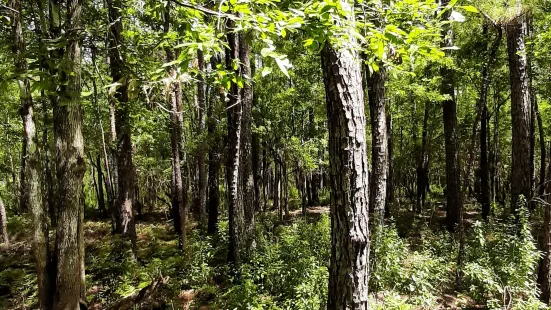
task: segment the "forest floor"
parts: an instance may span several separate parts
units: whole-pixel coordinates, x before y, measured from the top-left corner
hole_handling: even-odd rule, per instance
[[[178,242],[173,233],[172,223],[163,212],[147,214],[137,225],[137,243],[138,261],[133,260],[129,254],[131,251],[123,246],[124,242],[112,238],[110,222],[106,220],[86,220],[85,225],[87,300],[90,309],[108,309],[128,296],[133,296],[158,279],[162,279],[159,290],[153,293],[140,303],[146,309],[223,309],[216,295],[226,296],[231,291],[228,267],[225,263],[225,250],[218,245],[224,243],[224,237],[208,237],[192,231],[189,235],[188,251],[183,256],[178,249]],[[11,245],[0,248],[0,309],[32,309],[36,304],[36,279],[31,258],[31,237],[28,230],[30,223],[26,217],[12,217],[9,222]],[[398,213],[395,224],[401,237],[407,239],[408,244],[414,246],[420,242],[420,229],[414,229],[421,222],[437,230],[441,230],[445,219],[445,211],[442,204],[435,203],[433,208],[413,217],[410,210]],[[385,292],[374,295],[375,300],[382,306],[376,309],[436,309],[474,309],[485,308],[470,297],[455,293],[452,287],[437,289],[442,292],[431,306],[403,307],[385,306],[387,296]],[[322,216],[329,213],[329,208],[324,205],[308,208],[308,221],[313,223]],[[287,226],[301,220],[301,210],[292,210],[286,222]],[[469,210],[465,215],[465,225],[470,226],[478,217],[478,212]],[[402,298],[406,300],[409,296],[398,294],[398,299]]]

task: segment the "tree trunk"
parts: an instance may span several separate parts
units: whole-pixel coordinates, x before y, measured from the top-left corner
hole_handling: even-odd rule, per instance
[[[394,201],[394,193],[395,189],[394,182],[394,144],[393,139],[394,135],[392,117],[390,105],[389,104],[387,111],[387,135],[388,143],[387,141],[388,149],[388,167],[387,176],[387,195],[385,203],[385,218],[390,217],[390,206]]]
[[[535,103],[535,111],[538,124],[539,135],[540,149],[540,169],[539,174],[538,195],[542,200],[544,196],[546,183],[545,184],[546,172],[546,147],[545,136],[542,118],[539,109],[537,101]]]
[[[240,263],[241,241],[241,234],[243,230],[244,215],[243,206],[240,200],[241,187],[240,180],[241,169],[240,164],[241,140],[243,105],[240,91],[236,83],[232,81],[227,104],[227,116],[228,142],[226,170],[227,170],[229,223],[229,238],[228,261],[237,265]],[[226,26],[229,31],[227,34],[228,47],[226,51],[226,69],[235,71],[236,76],[242,76],[240,65],[234,70],[234,62],[239,61],[240,55],[239,37],[237,33],[232,32],[235,26],[235,22],[229,19]]]
[[[100,214],[101,218],[105,218],[107,217],[107,213],[105,203],[105,199],[103,187],[103,173],[101,165],[101,158],[100,154],[98,154],[96,159],[97,171],[97,184],[98,190],[97,194],[98,200],[98,207]]]
[[[462,210],[461,190],[460,185],[460,168],[458,148],[457,125],[457,105],[455,96],[453,72],[451,68],[444,66],[439,70],[442,77],[441,94],[449,97],[442,102],[445,143],[447,200],[446,221],[448,231],[455,231],[455,226],[459,223]],[[444,47],[453,47],[452,39],[453,35],[451,26],[448,23],[442,33],[442,41],[441,45]],[[446,10],[442,17],[442,20],[449,20],[450,10]],[[443,8],[448,5],[449,0],[442,0],[441,4]]]
[[[368,209],[368,171],[364,103],[361,69],[357,53],[352,49],[335,50],[327,41],[321,52],[322,67],[326,96],[329,137],[329,146],[331,209],[331,255],[329,271],[329,289],[327,310],[353,309],[368,309],[369,248]],[[352,4],[341,0],[342,9],[351,13],[349,18],[354,19]]]
[[[201,146],[199,146],[197,152],[198,178],[198,218],[201,223],[206,223],[207,219],[206,214],[207,184],[207,176],[205,160],[205,149]],[[199,76],[198,74],[198,88],[197,92],[198,114],[198,136],[202,137],[205,133],[206,122],[205,120],[206,104],[206,87],[203,72],[205,69],[203,51],[198,50],[197,53]]]
[[[208,105],[207,116],[208,121],[207,124],[208,135],[210,143],[208,157],[208,162],[209,166],[208,171],[208,234],[213,235],[218,231],[220,194],[219,183],[219,173],[221,166],[221,151],[220,146],[222,142],[216,124],[216,119],[214,115],[219,102],[223,102],[223,96],[221,101],[217,100],[219,96],[217,89],[213,87],[211,90],[211,98]],[[219,55],[216,55],[211,58],[211,67],[214,68],[221,62]]]
[[[520,16],[506,25],[507,41],[507,47],[509,63],[511,94],[512,141],[512,163],[511,178],[515,181],[511,183],[511,212],[516,215],[521,202],[518,198],[522,195],[527,201],[532,198],[531,183],[531,160],[529,155],[531,146],[530,137],[531,109],[528,85],[527,68],[524,39],[524,22]]]
[[[489,173],[488,152],[487,148],[488,144],[488,126],[489,120],[487,104],[488,91],[490,84],[490,73],[496,58],[502,38],[502,31],[501,27],[497,27],[497,37],[490,50],[488,56],[488,58],[482,69],[482,80],[481,91],[479,100],[479,104],[481,108],[480,147],[480,164],[481,186],[481,191],[480,200],[482,207],[482,216],[484,220],[487,220],[490,212],[490,196]],[[487,25],[483,31],[487,34]]]
[[[249,240],[255,224],[255,194],[252,149],[252,117],[253,95],[252,75],[249,46],[247,39],[248,35],[242,32],[239,36],[239,58],[241,66],[241,75],[245,81],[243,88],[240,88],[242,104],[241,135],[240,166],[242,170],[241,174],[242,198],[244,217],[245,221],[244,226],[245,237]]]
[[[0,241],[6,246],[10,245],[9,244],[9,238],[7,230],[7,217],[6,210],[1,197],[0,198]]]
[[[419,214],[425,206],[425,204],[427,191],[429,179],[428,178],[429,161],[427,149],[429,108],[429,103],[425,102],[424,108],[424,112],[422,134],[422,139],[417,160],[417,187],[416,206],[416,210]]]
[[[183,125],[182,102],[182,87],[177,75],[176,68],[170,65],[168,72],[170,81],[169,92],[169,102],[171,110],[170,123],[171,157],[172,172],[171,175],[171,202],[174,225],[174,229],[180,238],[180,245],[181,249],[185,249],[186,243],[186,218],[187,212],[186,208],[187,192],[187,184],[183,183],[188,179],[183,177],[182,167],[181,162],[183,158],[182,149],[182,135]],[[164,20],[164,33],[170,32],[170,3],[165,7]],[[175,57],[174,52],[170,46],[165,49],[167,63],[174,61]]]
[[[551,304],[551,196],[547,196],[547,204],[544,204],[544,222],[542,250],[543,253],[540,262],[538,277],[538,283],[541,291],[540,300],[547,304]],[[551,193],[551,182],[546,183],[546,190],[547,194]],[[547,172],[548,179],[551,175],[551,163]]]
[[[20,201],[22,211],[29,210],[31,214],[33,239],[32,250],[38,281],[38,287],[39,303],[41,308],[49,307],[50,301],[48,266],[49,257],[48,250],[48,237],[47,218],[42,201],[42,195],[40,182],[41,166],[34,115],[33,104],[29,80],[23,76],[27,73],[27,62],[25,56],[26,49],[23,34],[21,3],[19,0],[12,0],[9,6],[19,13],[12,14],[12,28],[13,50],[16,74],[21,75],[17,77],[20,91],[20,101],[21,105],[20,112],[23,123],[23,150],[24,162],[22,160]],[[6,229],[5,210],[2,203],[0,217],[2,217],[2,235],[6,245],[8,241]]]
[[[51,286],[56,289],[53,295],[53,310],[78,309],[80,301],[85,290],[84,277],[84,253],[83,216],[84,208],[82,199],[83,179],[85,171],[84,144],[82,130],[83,126],[82,109],[80,101],[81,84],[80,79],[80,52],[78,30],[81,26],[80,20],[81,10],[81,1],[75,0],[67,0],[67,18],[65,32],[73,34],[68,39],[64,60],[71,75],[67,75],[64,70],[60,72],[61,80],[67,82],[61,84],[60,100],[54,108],[54,113],[57,125],[55,133],[56,147],[56,161],[58,185],[58,222],[55,245],[56,263],[55,285]]]
[[[132,154],[131,129],[130,116],[130,107],[128,95],[128,84],[124,74],[126,72],[122,53],[119,49],[122,44],[122,20],[121,11],[123,4],[121,0],[107,0],[108,5],[110,26],[109,33],[109,53],[111,74],[113,82],[123,83],[116,89],[114,97],[116,109],[115,110],[115,126],[117,146],[116,153],[116,162],[118,177],[118,186],[116,207],[115,214],[115,233],[129,238],[134,252],[136,251],[135,245],[136,241],[135,218],[133,207],[135,199],[134,184],[134,168]]]
[[[366,73],[368,76],[368,98],[370,111],[372,144],[372,179],[370,180],[369,203],[370,212],[375,213],[375,222],[383,226],[386,199],[388,164],[388,145],[386,115],[385,92],[385,73],[383,64],[380,64],[379,71],[370,73],[367,67]]]

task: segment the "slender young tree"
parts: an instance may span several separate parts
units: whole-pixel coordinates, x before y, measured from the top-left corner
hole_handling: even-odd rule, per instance
[[[244,220],[243,204],[240,198],[241,188],[240,180],[241,168],[240,164],[242,136],[242,122],[243,106],[241,93],[237,84],[232,81],[227,102],[227,117],[228,141],[226,161],[227,179],[228,208],[229,212],[229,239],[228,260],[230,263],[239,264],[241,260],[240,257],[243,226]],[[229,70],[233,70],[237,77],[242,77],[242,67],[238,65],[240,58],[240,44],[239,35],[234,32],[235,24],[234,20],[228,20],[226,26],[228,32],[226,36],[228,45],[226,52],[226,66]]]
[[[181,164],[182,156],[182,135],[183,125],[182,102],[182,86],[174,66],[169,66],[168,70],[170,83],[168,86],[168,98],[171,109],[170,122],[170,135],[172,156],[171,157],[172,169],[171,182],[172,211],[174,222],[174,227],[175,231],[180,237],[181,241],[180,245],[183,250],[186,244],[186,215],[187,187],[184,187],[184,181]],[[166,6],[164,16],[164,33],[170,32],[170,1]],[[165,50],[167,62],[172,62],[175,58],[174,50],[170,47],[166,47]]]
[[[0,198],[0,242],[7,246],[9,245],[9,238],[7,230],[7,216],[5,207],[1,197]]]
[[[21,167],[21,210],[29,210],[31,214],[33,242],[32,244],[33,256],[38,279],[38,291],[40,307],[45,309],[50,303],[48,265],[49,258],[48,249],[48,236],[47,219],[42,202],[42,194],[40,180],[41,166],[36,127],[34,116],[34,108],[29,79],[25,77],[27,66],[25,41],[23,37],[22,14],[21,0],[11,0],[10,7],[15,10],[12,15],[12,37],[15,66],[20,92],[19,97],[21,105],[20,112],[23,123],[23,140],[24,160]],[[5,210],[2,203],[2,214],[5,221]],[[8,240],[6,232],[5,237],[6,244]],[[3,224],[3,233],[5,228]]]
[[[198,69],[199,73],[198,77],[197,90],[198,116],[198,135],[201,136],[205,134],[206,120],[205,116],[206,114],[206,87],[203,73],[205,69],[205,61],[202,49],[197,51]],[[198,213],[198,218],[202,224],[206,222],[206,209],[207,187],[207,174],[205,160],[205,149],[200,146],[197,152],[198,178],[198,207],[197,205]]]
[[[331,310],[352,309],[368,309],[369,248],[368,209],[368,171],[364,103],[360,57],[349,44],[339,48],[334,47],[330,42],[326,42],[321,52],[323,78],[325,87],[329,136],[329,144],[331,219],[331,256],[329,268],[329,290],[327,308]],[[349,22],[354,23],[353,5],[346,1],[340,1],[343,10],[350,13]]]

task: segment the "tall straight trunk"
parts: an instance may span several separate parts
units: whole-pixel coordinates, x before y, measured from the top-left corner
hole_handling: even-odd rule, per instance
[[[38,281],[38,291],[40,307],[45,309],[50,303],[48,264],[49,257],[48,248],[48,239],[47,216],[44,210],[40,180],[41,166],[34,115],[34,109],[29,80],[23,76],[27,73],[26,48],[23,33],[21,4],[20,0],[12,0],[9,6],[19,13],[12,14],[12,50],[14,55],[15,67],[20,93],[20,113],[23,124],[23,139],[24,161],[22,162],[20,199],[21,203],[21,210],[30,211],[32,222],[32,231],[33,237],[32,250]],[[3,219],[2,235],[4,235],[5,225],[5,211],[3,203],[1,207]],[[6,244],[8,240],[6,232],[5,238]]]
[[[56,259],[55,290],[53,294],[53,309],[78,309],[85,290],[84,277],[84,247],[83,224],[84,203],[82,199],[83,179],[86,168],[84,156],[83,126],[82,107],[80,101],[81,82],[80,77],[80,39],[78,35],[80,27],[81,1],[75,0],[67,0],[67,19],[64,32],[74,34],[69,36],[63,62],[71,75],[61,72],[62,83],[60,101],[53,109],[57,124],[55,133],[58,188],[58,224],[56,232],[55,251]]]
[[[530,154],[531,144],[530,140],[531,138],[531,108],[528,84],[527,67],[527,62],[525,53],[524,34],[524,29],[525,25],[522,17],[518,17],[506,25],[508,60],[509,58],[509,64],[511,95],[512,142],[512,162],[511,179],[515,181],[511,183],[511,212],[517,215],[521,194],[527,200],[532,199],[531,180],[531,158],[526,154]]]
[[[497,37],[490,49],[487,60],[482,69],[482,80],[481,91],[479,100],[479,104],[481,108],[480,141],[480,158],[481,192],[480,197],[482,208],[482,216],[485,221],[488,217],[490,212],[490,185],[489,181],[490,175],[488,157],[488,127],[489,120],[487,104],[488,91],[490,84],[490,73],[496,58],[499,47],[501,45],[502,35],[502,31],[501,27],[497,27]],[[483,31],[487,34],[489,26],[485,25]]]
[[[283,161],[282,168],[282,174],[283,184],[282,182],[283,190],[283,195],[284,199],[283,204],[283,209],[285,213],[285,218],[289,219],[288,196],[289,185],[288,178],[288,174],[287,165],[286,161]]]
[[[265,211],[267,210],[268,194],[268,187],[270,183],[269,168],[266,143],[263,143],[262,152],[262,187],[263,205],[262,210]]]
[[[542,118],[539,109],[537,101],[535,103],[535,109],[536,117],[538,125],[539,136],[540,150],[540,168],[539,175],[538,194],[539,198],[543,199],[545,191],[546,181],[545,182],[546,176],[546,164],[547,156],[546,147],[545,136]]]
[[[228,260],[230,263],[239,264],[240,260],[241,244],[244,219],[243,205],[240,196],[242,186],[240,183],[241,168],[240,164],[241,150],[243,105],[240,91],[236,83],[232,82],[227,103],[227,122],[228,136],[227,161],[226,166],[227,174],[229,222],[229,239]],[[226,66],[228,70],[234,70],[237,77],[242,75],[241,66],[237,66],[236,71],[233,64],[240,59],[240,44],[239,35],[233,32],[235,25],[234,21],[228,20],[226,25],[230,32],[227,33],[227,39],[228,47],[226,51]]]
[[[368,309],[369,248],[368,177],[367,148],[365,127],[366,127],[360,58],[353,49],[337,50],[327,41],[321,52],[322,68],[326,95],[329,141],[331,219],[331,256],[329,270],[329,289],[327,309],[331,310],[350,309]],[[343,10],[351,13],[349,17],[353,23],[353,6],[345,1],[340,1]]]
[[[540,263],[538,277],[538,283],[541,291],[540,300],[551,306],[551,196],[546,197],[547,204],[544,204],[544,227],[543,232],[544,238],[542,244],[542,250],[543,252]],[[547,194],[551,193],[551,181],[546,184],[546,192]],[[551,175],[551,163],[547,172],[548,179]]]
[[[426,196],[429,182],[428,175],[429,164],[427,148],[428,130],[429,107],[429,103],[425,102],[424,108],[424,112],[422,132],[422,139],[417,160],[417,186],[416,207],[416,211],[420,213],[425,206]]]
[[[386,115],[385,92],[385,73],[383,65],[381,64],[378,72],[369,73],[369,68],[365,71],[368,76],[368,98],[370,111],[372,143],[372,179],[370,180],[369,203],[370,212],[374,213],[377,224],[383,225],[384,214],[386,199],[388,164],[388,145]]]
[[[394,194],[395,190],[394,179],[394,147],[393,136],[394,138],[393,126],[391,110],[389,104],[387,111],[387,130],[388,160],[387,183],[387,195],[385,203],[385,218],[390,217],[390,206],[394,201]]]
[[[115,110],[115,125],[117,146],[116,153],[116,160],[117,172],[119,177],[117,182],[118,188],[115,215],[115,233],[129,238],[135,253],[136,249],[135,247],[136,241],[135,216],[133,207],[135,199],[134,184],[134,168],[132,154],[131,129],[130,116],[130,107],[128,93],[128,85],[124,74],[126,71],[123,56],[120,50],[122,43],[122,18],[121,11],[124,3],[120,0],[108,0],[109,22],[110,22],[109,35],[109,52],[111,75],[113,82],[123,83],[116,89],[114,97],[116,109]]]
[[[274,152],[274,185],[272,186],[273,198],[273,205],[272,209],[276,211],[280,212],[280,221],[282,218],[280,210],[281,201],[280,203],[281,191],[281,175],[280,170],[281,172],[281,167],[278,154]]]
[[[9,238],[7,230],[7,217],[6,210],[1,197],[0,198],[0,243],[2,243],[6,246],[9,245]]]
[[[205,63],[203,51],[199,50],[198,49],[197,54],[199,75],[198,76],[197,92],[198,114],[198,135],[200,136],[204,135],[206,126],[206,120],[205,116],[206,112],[206,87],[203,72],[205,69]],[[198,176],[198,218],[202,224],[207,222],[206,214],[207,186],[207,174],[205,160],[205,149],[199,146],[197,154]]]
[[[260,138],[258,133],[253,133],[252,136],[251,146],[252,150],[252,165],[254,188],[254,198],[253,207],[255,212],[260,212],[261,210],[260,202],[261,198],[261,188],[263,188],[263,176],[261,166],[260,152],[261,154],[260,145]]]
[[[182,101],[182,87],[177,75],[176,68],[170,66],[168,70],[170,82],[168,93],[169,103],[171,108],[170,123],[171,157],[172,170],[171,177],[171,205],[175,231],[180,237],[180,243],[181,249],[185,249],[186,243],[186,217],[187,187],[185,187],[181,163],[182,157],[182,136],[183,124]],[[164,15],[164,33],[170,32],[170,6],[169,3],[166,7]],[[175,58],[174,52],[170,46],[165,49],[167,62],[172,62]]]
[[[253,89],[252,80],[245,80],[245,84],[241,90],[241,98],[242,102],[241,135],[240,166],[242,170],[241,177],[243,211],[245,220],[244,225],[244,229],[247,234],[246,238],[250,239],[251,235],[250,232],[254,229],[255,221],[255,193],[253,168],[252,145],[252,118],[253,96]],[[239,58],[241,66],[241,75],[246,79],[252,78],[252,74],[250,58],[250,49],[247,41],[248,36],[245,32],[239,35]]]
[[[459,224],[462,211],[462,204],[460,182],[460,166],[458,148],[457,125],[457,105],[455,95],[453,71],[448,67],[442,67],[440,71],[442,82],[440,91],[442,95],[446,95],[449,97],[442,102],[445,143],[447,199],[446,222],[448,231],[454,231],[457,224]],[[452,43],[453,34],[451,26],[448,23],[442,33],[443,38],[441,45],[444,47],[453,47],[453,41]],[[449,20],[450,11],[448,9],[442,16],[443,20]],[[448,5],[449,0],[442,0],[441,4],[443,8]]]
[[[97,184],[98,190],[97,194],[98,202],[98,207],[100,214],[101,218],[106,218],[107,214],[105,203],[105,199],[103,187],[103,173],[101,165],[101,156],[102,155],[98,154],[96,159],[97,173]]]

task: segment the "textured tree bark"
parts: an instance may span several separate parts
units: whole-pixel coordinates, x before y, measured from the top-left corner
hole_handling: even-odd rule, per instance
[[[201,224],[207,221],[206,215],[207,185],[207,174],[205,160],[205,150],[203,147],[199,146],[197,154],[198,176],[198,218]],[[198,114],[198,135],[200,136],[204,135],[206,126],[205,114],[206,110],[206,87],[203,72],[205,69],[204,56],[202,51],[198,49],[197,54],[199,75],[198,76],[197,92]]]
[[[368,309],[369,246],[368,209],[368,171],[364,103],[360,58],[352,48],[336,50],[327,41],[321,52],[322,67],[326,96],[329,133],[329,144],[331,211],[331,255],[329,271],[329,289],[327,309],[333,310],[352,309]],[[345,1],[340,1],[344,11],[351,11],[350,19],[354,20],[352,5]]]
[[[182,133],[183,125],[182,102],[182,87],[174,67],[170,66],[168,70],[170,81],[168,97],[171,109],[170,122],[171,158],[172,171],[171,176],[171,200],[172,212],[174,223],[174,230],[180,237],[180,243],[181,249],[185,249],[186,241],[186,197],[187,187],[184,187],[184,181],[181,162],[182,160]],[[170,5],[167,4],[164,15],[164,33],[170,32]],[[165,49],[167,62],[172,62],[175,58],[174,52],[170,46]]]
[[[32,250],[38,281],[39,306],[44,309],[50,305],[50,291],[48,269],[49,254],[48,249],[48,239],[47,216],[44,210],[40,180],[41,168],[38,140],[34,118],[34,107],[28,78],[18,76],[17,81],[19,85],[21,106],[20,113],[23,124],[23,154],[24,158],[22,162],[20,195],[21,210],[31,212],[32,232],[33,237]],[[21,4],[20,0],[11,0],[10,7],[20,13],[12,13],[12,50],[14,55],[15,69],[16,74],[26,74],[28,66],[25,56],[26,48],[23,33]],[[3,203],[0,208],[2,220],[2,235],[6,245],[8,242],[6,227],[5,211]]]
[[[384,212],[386,203],[386,199],[388,164],[388,145],[386,115],[385,90],[385,73],[382,63],[378,72],[370,73],[369,68],[366,71],[368,81],[368,98],[370,111],[372,144],[372,178],[370,181],[369,202],[369,211],[375,215],[375,223],[383,226],[384,218]]]
[[[515,181],[511,183],[511,212],[517,215],[521,194],[527,201],[532,198],[531,183],[531,168],[532,166],[529,154],[531,146],[530,140],[531,106],[528,86],[527,67],[524,39],[524,22],[520,16],[506,25],[508,60],[509,58],[509,64],[511,95],[512,140],[512,165],[511,178]]]
[[[242,190],[241,197],[243,205],[244,219],[244,231],[246,234],[245,238],[248,240],[253,236],[250,233],[254,230],[255,220],[255,193],[253,167],[252,146],[252,116],[253,96],[252,75],[249,46],[247,39],[248,35],[242,32],[239,36],[239,58],[241,66],[241,75],[245,81],[243,88],[240,89],[242,102],[241,135],[240,166],[242,170],[241,176]]]
[[[128,84],[124,76],[125,68],[123,56],[119,49],[122,43],[122,22],[121,9],[123,6],[122,0],[107,0],[108,5],[110,26],[109,37],[110,68],[113,82],[118,82],[122,84],[115,90],[115,126],[117,146],[116,151],[116,162],[118,177],[118,186],[115,216],[115,233],[121,235],[130,239],[134,253],[136,251],[136,241],[135,218],[133,207],[135,199],[134,184],[134,168],[132,156],[131,128],[130,117],[130,110],[128,94]]]
[[[387,197],[385,203],[385,218],[390,217],[390,206],[394,201],[394,194],[395,190],[394,181],[394,167],[393,163],[394,159],[394,143],[393,141],[394,135],[392,117],[391,110],[389,104],[387,111],[387,133],[388,143],[387,141],[388,149],[388,156],[387,187]]]
[[[226,170],[227,170],[229,222],[229,238],[228,261],[237,265],[240,263],[241,241],[242,241],[241,234],[243,230],[244,217],[243,206],[240,200],[241,187],[240,180],[241,169],[240,164],[241,140],[243,105],[240,91],[236,83],[232,82],[227,103],[227,110],[228,142]],[[234,70],[234,63],[240,60],[239,36],[231,31],[235,28],[235,22],[228,19],[226,27],[230,30],[227,34],[228,47],[226,51],[226,69],[235,71],[236,76],[242,76],[241,71],[241,65]]]
[[[9,245],[9,236],[7,230],[7,216],[4,204],[1,197],[0,198],[0,242],[7,246]]]
[[[65,25],[67,34],[71,34],[68,38],[64,61],[72,74],[68,75],[64,72],[60,72],[62,80],[68,83],[61,83],[60,101],[54,108],[54,113],[57,123],[55,132],[57,177],[59,186],[58,195],[58,224],[56,232],[55,252],[56,258],[55,290],[53,294],[53,310],[78,309],[80,301],[85,290],[84,277],[83,203],[82,199],[83,179],[85,171],[84,146],[82,130],[83,125],[82,112],[80,101],[81,84],[80,79],[80,57],[79,36],[81,9],[81,2],[77,0],[67,0],[67,19]]]
[[[446,183],[447,203],[446,222],[448,231],[454,231],[456,226],[459,222],[462,209],[462,204],[460,182],[460,167],[458,151],[457,122],[457,105],[455,96],[453,72],[450,68],[444,66],[439,70],[442,77],[441,94],[449,97],[442,102],[445,143],[446,163]],[[453,46],[452,38],[453,34],[451,26],[447,24],[442,32],[442,41],[441,45],[444,47],[449,47]],[[449,20],[450,10],[446,10],[442,17],[442,20]],[[448,6],[449,0],[443,0],[440,5],[443,7]]]

